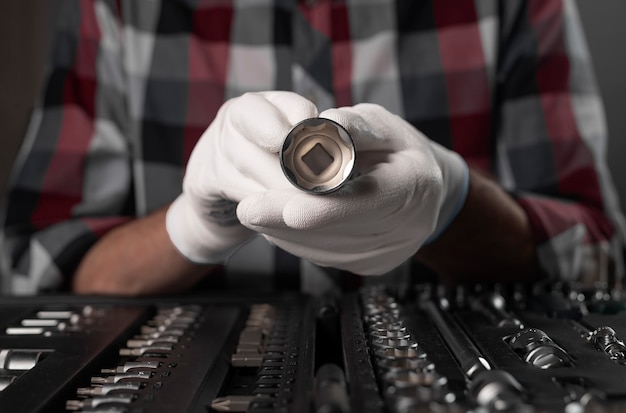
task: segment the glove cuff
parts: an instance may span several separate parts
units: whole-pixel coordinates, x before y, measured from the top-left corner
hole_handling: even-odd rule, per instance
[[[460,155],[433,142],[432,147],[442,171],[444,186],[444,196],[440,207],[440,211],[434,231],[425,242],[425,246],[437,239],[455,219],[465,202],[469,188],[469,169],[466,163]]]
[[[240,225],[221,226],[203,221],[195,211],[189,198],[183,193],[171,204],[166,214],[166,230],[173,245],[182,255],[192,262],[199,264],[221,264],[231,255],[242,242],[248,229]]]

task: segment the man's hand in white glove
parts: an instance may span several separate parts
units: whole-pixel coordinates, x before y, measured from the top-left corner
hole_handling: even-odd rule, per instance
[[[344,126],[352,137],[357,149],[357,177],[337,191],[326,195],[316,195],[270,183],[266,186],[273,189],[255,194],[241,200],[237,209],[237,216],[243,225],[266,236],[269,241],[291,253],[309,260],[319,265],[333,267],[364,275],[382,274],[394,268],[413,255],[422,246],[438,236],[454,218],[465,200],[468,186],[468,168],[460,156],[431,141],[401,118],[374,104],[360,104],[353,107],[327,110],[320,117],[331,119]],[[280,134],[272,145],[272,149],[280,144]],[[274,164],[272,177],[279,174]],[[271,160],[266,160],[270,169]],[[302,119],[291,118],[296,122]]]
[[[220,263],[235,249],[254,233],[239,223],[235,211],[238,202],[245,197],[270,189],[290,188],[290,184],[282,172],[277,154],[282,144],[282,139],[297,122],[303,119],[317,116],[317,109],[311,102],[291,92],[263,92],[246,94],[228,101],[221,107],[215,119],[201,137],[192,153],[187,167],[183,184],[183,192],[169,208],[166,218],[166,228],[172,243],[188,259],[197,263]]]

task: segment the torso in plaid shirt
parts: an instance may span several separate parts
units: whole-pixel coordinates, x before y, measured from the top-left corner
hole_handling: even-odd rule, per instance
[[[532,1],[406,1],[184,0],[81,1],[65,0],[50,53],[45,87],[16,166],[6,208],[3,249],[7,288],[21,294],[62,288],[87,249],[106,231],[167,204],[179,194],[188,154],[224,100],[248,91],[293,90],[313,101],[321,109],[372,101],[405,118],[430,138],[460,153],[470,165],[491,175],[517,198],[530,217],[540,248],[540,262],[549,275],[566,279],[605,280],[622,274],[621,216],[612,184],[603,161],[606,133],[601,105],[573,1],[536,0]]]

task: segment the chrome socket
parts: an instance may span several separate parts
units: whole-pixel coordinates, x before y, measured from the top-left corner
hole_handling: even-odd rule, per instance
[[[335,191],[345,184],[353,175],[356,157],[355,145],[349,133],[340,125],[332,120],[321,118],[310,118],[302,121],[295,125],[287,135],[279,154],[281,166],[285,175],[292,184],[304,191],[316,194],[325,194]]]

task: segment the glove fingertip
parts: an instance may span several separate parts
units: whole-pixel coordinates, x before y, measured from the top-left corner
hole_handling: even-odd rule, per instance
[[[290,191],[270,191],[249,196],[240,201],[237,208],[237,216],[243,225],[250,228],[255,227],[257,231],[260,228],[277,228],[284,227],[283,214],[283,207],[288,201],[290,195]]]
[[[329,208],[331,207],[328,203],[311,199],[309,195],[301,195],[293,199],[287,204],[283,210],[283,220],[288,227],[297,230],[312,230],[324,225],[329,218]]]
[[[251,226],[258,225],[259,219],[258,204],[259,206],[259,196],[254,196],[254,195],[245,198],[238,203],[236,210],[237,217],[242,224],[247,227]]]
[[[308,226],[305,219],[301,209],[292,207],[287,207],[283,212],[283,219],[286,225],[290,228],[297,230],[302,230],[307,229]]]

